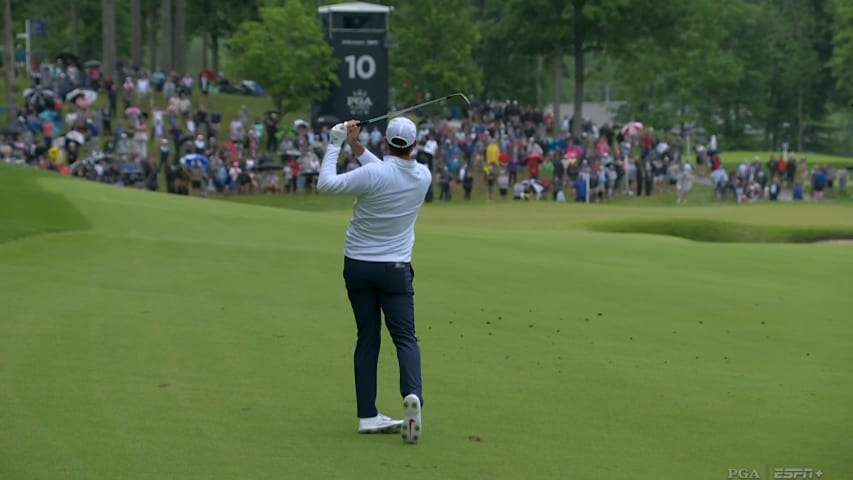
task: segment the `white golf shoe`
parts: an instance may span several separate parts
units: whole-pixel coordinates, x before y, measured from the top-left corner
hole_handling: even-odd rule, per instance
[[[418,442],[422,435],[421,408],[421,404],[417,395],[413,394],[409,394],[404,399],[403,403],[404,419],[402,427],[402,436],[405,442],[413,444]]]
[[[395,433],[399,432],[403,422],[402,420],[396,420],[379,413],[377,416],[368,418],[359,418],[358,433]]]

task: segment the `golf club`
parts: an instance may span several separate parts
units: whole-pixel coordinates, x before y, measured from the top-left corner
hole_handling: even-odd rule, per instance
[[[412,106],[393,112],[367,120],[359,122],[356,126],[362,126],[383,120],[389,117],[399,115],[421,108],[425,106],[443,101],[455,96],[459,96],[470,106],[470,101],[465,95],[460,92],[455,93],[438,98],[416,105]]]

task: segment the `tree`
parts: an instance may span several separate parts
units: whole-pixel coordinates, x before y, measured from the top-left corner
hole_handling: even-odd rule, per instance
[[[79,52],[78,43],[78,22],[79,24],[78,15],[78,0],[69,0],[70,15],[71,37],[71,45],[72,51],[76,53]]]
[[[142,24],[143,22],[141,8],[141,0],[130,0],[131,41],[131,57],[133,64],[142,65]]]
[[[161,56],[160,61],[162,70],[166,72],[170,71],[173,67],[173,58],[172,51],[173,47],[172,24],[172,0],[162,0],[160,12],[161,14],[161,35],[160,52]]]
[[[15,81],[15,59],[13,35],[12,16],[11,0],[5,0],[4,5],[4,55],[3,62],[5,78],[7,125],[13,125],[16,119],[17,111]]]
[[[831,20],[823,14],[824,10],[823,0],[787,0],[773,1],[767,0],[766,11],[774,17],[772,36],[774,42],[769,50],[774,61],[774,80],[771,84],[771,115],[769,127],[775,130],[780,122],[790,122],[792,126],[790,140],[795,143],[797,152],[803,150],[807,140],[804,135],[825,115],[832,85],[831,72],[827,65],[831,55],[831,38],[822,37],[824,31],[831,28]]]
[[[661,43],[667,43],[676,29],[678,19],[686,1],[682,0],[562,0],[509,0],[510,15],[506,16],[505,29],[515,32],[514,39],[521,50],[532,55],[541,54],[550,56],[554,79],[554,92],[555,116],[559,116],[559,109],[563,71],[563,58],[567,53],[572,56],[574,64],[574,105],[572,133],[579,137],[583,115],[584,83],[586,76],[586,55],[593,52],[615,57],[630,56],[636,53],[636,43],[638,39],[652,38]],[[554,130],[558,134],[559,121],[555,121]],[[626,26],[615,31],[613,26]]]
[[[502,20],[509,14],[507,1],[499,0],[478,0],[474,2],[478,28],[481,33],[479,42],[474,49],[475,62],[482,68],[483,92],[490,98],[497,98],[518,100],[524,103],[538,104],[537,89],[540,79],[537,70],[538,56],[528,55],[514,48],[511,40],[514,36],[513,32],[501,30]]]
[[[152,69],[157,69],[157,52],[158,40],[157,35],[159,24],[157,16],[159,0],[146,0],[147,37],[148,45],[148,67]]]
[[[258,10],[262,0],[189,0],[189,11],[197,11],[206,12],[206,15],[193,15],[188,18],[187,30],[192,35],[204,35],[209,41],[209,46],[211,61],[211,68],[216,72],[220,72],[221,54],[221,44],[223,39],[230,38],[241,24],[247,20],[258,20]]]
[[[331,87],[338,83],[336,72],[337,62],[330,47],[324,39],[314,10],[303,4],[301,0],[286,0],[282,6],[266,6],[260,8],[260,21],[244,21],[233,36],[230,46],[235,73],[259,82],[272,99],[274,107],[282,113],[307,107],[311,100],[323,100],[328,97]]]
[[[116,80],[116,39],[115,0],[102,0],[102,29],[103,63],[104,76],[109,79]]]
[[[173,31],[173,40],[172,44],[173,52],[173,67],[177,70],[179,74],[183,74],[187,72],[187,60],[186,56],[187,50],[186,23],[186,0],[175,0],[175,5]]]
[[[431,0],[400,3],[394,16],[394,24],[405,26],[391,30],[393,47],[390,53],[391,69],[391,82],[395,90],[395,102],[404,104],[417,103],[427,96],[438,97],[460,91],[469,95],[478,95],[482,90],[482,70],[473,57],[473,51],[480,38],[477,25],[473,20],[473,9],[469,3],[455,0]]]
[[[840,103],[849,108],[853,99],[853,3],[842,0],[834,0],[832,7],[834,19],[833,54],[831,61],[832,71],[843,99]]]

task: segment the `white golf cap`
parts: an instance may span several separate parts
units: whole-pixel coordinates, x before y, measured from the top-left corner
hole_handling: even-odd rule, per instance
[[[386,137],[391,145],[398,148],[406,148],[414,144],[417,136],[417,129],[414,123],[409,119],[405,117],[396,117],[389,122],[386,131]]]

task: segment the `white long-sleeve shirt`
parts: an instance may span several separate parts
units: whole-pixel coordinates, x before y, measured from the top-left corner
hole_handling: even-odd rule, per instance
[[[318,180],[318,189],[322,192],[341,194],[354,194],[356,198],[351,219],[346,233],[344,253],[347,257],[358,260],[380,262],[410,262],[415,239],[414,228],[419,211],[432,180],[431,174],[427,167],[412,160],[406,160],[386,155],[384,162],[367,150],[358,158],[362,166],[351,171],[337,175],[337,164],[341,146],[329,144],[322,163]]]

